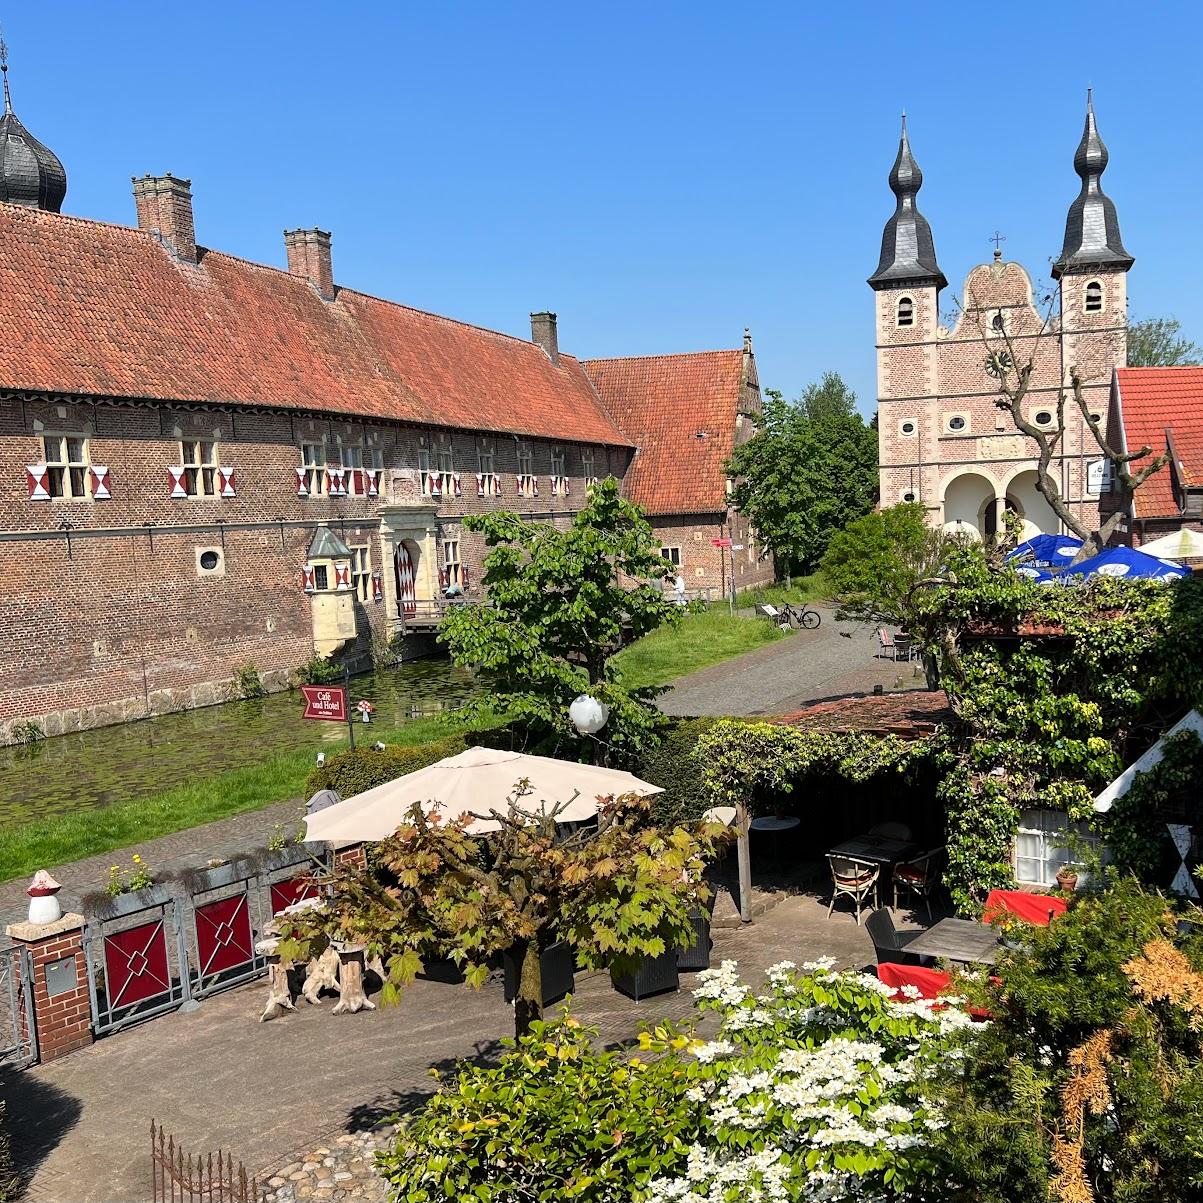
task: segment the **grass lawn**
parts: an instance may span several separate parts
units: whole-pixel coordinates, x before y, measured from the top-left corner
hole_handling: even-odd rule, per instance
[[[0,882],[31,874],[35,871],[194,827],[211,821],[259,809],[291,797],[301,797],[306,779],[314,767],[314,752],[302,748],[249,767],[182,784],[160,794],[72,814],[49,817],[0,832]],[[432,718],[416,720],[393,730],[372,729],[372,739],[400,745],[411,745],[447,736],[457,728],[446,721]],[[330,744],[323,749],[329,754],[343,749],[345,745]]]
[[[653,632],[621,651],[614,661],[623,671],[623,683],[630,687],[665,684],[681,676],[748,651],[783,637],[783,631],[763,619],[731,615],[724,604],[708,610],[687,616],[677,629],[663,628]]]
[[[781,605],[787,603],[817,602],[829,599],[833,591],[820,570],[808,576],[794,576],[791,586],[783,582],[738,593],[736,601],[739,607],[748,607],[763,604]]]

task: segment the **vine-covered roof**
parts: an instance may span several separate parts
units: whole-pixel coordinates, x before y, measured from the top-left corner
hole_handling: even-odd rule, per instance
[[[893,735],[903,739],[919,739],[933,734],[941,723],[951,720],[953,715],[945,691],[912,690],[882,694],[860,694],[827,700],[779,717],[776,722],[809,731]]]

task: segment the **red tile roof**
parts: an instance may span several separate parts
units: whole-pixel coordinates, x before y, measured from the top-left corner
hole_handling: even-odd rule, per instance
[[[1176,367],[1154,368],[1141,367],[1117,369],[1120,403],[1127,448],[1131,452],[1148,444],[1156,455],[1168,450],[1166,429],[1171,430],[1173,451],[1176,457],[1172,470],[1182,485],[1203,486],[1203,367]],[[1171,466],[1167,465],[1148,479],[1134,494],[1135,514],[1142,518],[1180,516],[1180,506],[1174,493]]]
[[[920,738],[933,733],[941,723],[949,721],[953,716],[945,691],[909,690],[891,693],[853,695],[821,702],[780,717],[774,721],[809,731],[836,733],[851,732],[880,735],[894,734],[904,739]]]
[[[734,350],[660,356],[590,360],[583,364],[615,422],[639,449],[627,474],[624,488],[628,496],[653,515],[714,513],[726,510],[726,477],[722,466],[733,450],[737,415],[742,404],[743,351]]]
[[[197,266],[176,261],[149,232],[0,203],[0,387],[119,397],[257,405],[628,446],[628,442],[607,415],[577,359],[562,354],[557,367],[532,343],[340,288],[333,303],[323,301],[305,279],[202,248]]]

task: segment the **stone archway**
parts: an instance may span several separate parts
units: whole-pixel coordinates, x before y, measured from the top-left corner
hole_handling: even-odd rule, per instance
[[[947,532],[965,534],[979,540],[992,538],[997,529],[997,504],[994,483],[982,474],[974,472],[966,472],[956,476],[945,485],[942,507],[943,526]]]
[[[436,507],[428,501],[415,498],[412,502],[380,506],[382,560],[392,568],[384,574],[384,593],[390,630],[395,633],[404,629],[406,622],[426,612],[428,616],[437,597],[437,566],[435,524]]]
[[[1006,485],[1006,507],[1018,514],[1023,522],[1021,538],[1026,539],[1040,533],[1058,534],[1061,530],[1061,522],[1049,503],[1036,489],[1037,471],[1029,469],[1018,473]]]

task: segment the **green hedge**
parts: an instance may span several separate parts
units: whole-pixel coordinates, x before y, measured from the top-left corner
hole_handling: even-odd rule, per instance
[[[673,719],[662,731],[660,744],[645,754],[634,771],[637,776],[664,789],[664,793],[656,797],[653,813],[655,823],[671,826],[697,820],[712,803],[708,801],[702,783],[701,764],[693,755],[699,736],[720,720],[714,717]]]
[[[467,748],[467,740],[461,733],[438,740],[412,746],[388,746],[382,750],[370,747],[340,753],[331,757],[311,773],[306,784],[306,798],[323,789],[333,789],[345,800],[376,786],[429,766],[446,757],[457,755]]]

